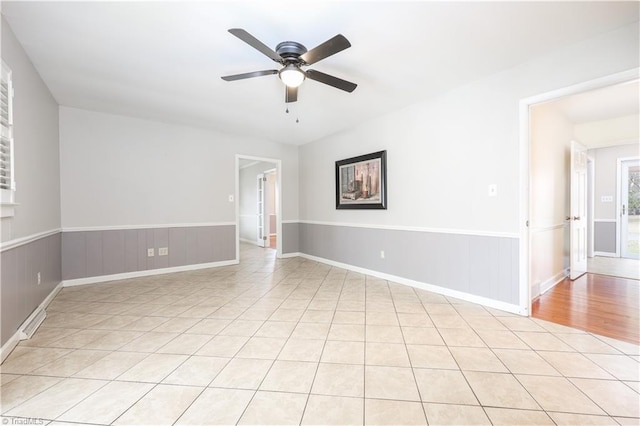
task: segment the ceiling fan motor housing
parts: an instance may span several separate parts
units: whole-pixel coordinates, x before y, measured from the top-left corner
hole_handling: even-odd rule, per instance
[[[308,51],[307,50],[306,47],[300,43],[292,41],[285,41],[280,43],[276,47],[276,53],[282,57],[287,63],[294,63],[300,65],[305,62],[299,57]]]

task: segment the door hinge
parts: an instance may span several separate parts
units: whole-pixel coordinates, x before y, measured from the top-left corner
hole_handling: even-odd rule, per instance
[[[527,220],[526,223],[526,227],[529,227],[529,220]]]
[[[264,236],[262,237],[265,242],[267,240],[266,236]]]
[[[264,177],[262,178],[265,183],[267,180],[267,179],[268,178]]]

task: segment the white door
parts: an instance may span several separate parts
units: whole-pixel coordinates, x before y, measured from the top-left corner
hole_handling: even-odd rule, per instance
[[[264,215],[265,208],[264,206],[265,196],[264,192],[266,179],[264,174],[258,174],[257,179],[257,244],[261,247],[265,247],[266,240],[265,231],[265,213]]]
[[[587,148],[572,140],[571,145],[570,186],[571,190],[570,215],[570,279],[574,280],[587,272]]]
[[[640,248],[639,244],[640,232],[640,160],[626,160],[621,162],[620,223],[620,229],[621,257],[625,258],[640,259]]]

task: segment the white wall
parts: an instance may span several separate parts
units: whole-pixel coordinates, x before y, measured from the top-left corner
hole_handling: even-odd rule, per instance
[[[531,276],[532,298],[540,294],[540,285],[544,287],[555,283],[569,265],[569,228],[564,218],[570,213],[570,149],[574,126],[552,103],[535,106],[531,108],[530,189],[532,198],[530,222],[531,242]]]
[[[530,182],[532,199],[536,200],[531,206],[531,227],[546,227],[563,223],[565,217],[569,212],[569,196],[570,192],[569,179],[570,155],[571,140],[574,139],[573,128],[573,123],[556,111],[552,103],[531,107],[531,154]]]
[[[588,154],[595,160],[594,217],[599,220],[617,220],[616,207],[618,203],[617,196],[617,159],[622,158],[636,157],[640,156],[640,149],[638,143],[588,150]],[[601,196],[613,196],[613,202],[601,202]]]
[[[298,219],[298,147],[236,136],[208,130],[144,120],[65,107],[60,107],[60,153],[62,192],[62,228],[231,222],[235,222],[235,204],[228,201],[228,195],[235,193],[235,155],[240,154],[282,159],[283,219]]]
[[[432,228],[482,231],[513,234],[519,232],[519,101],[524,98],[606,75],[638,67],[638,25],[634,24],[535,59],[529,62],[416,104],[300,148],[300,218],[304,220],[386,225],[418,226]],[[335,210],[334,161],[384,149],[388,150],[388,211]],[[488,184],[498,184],[498,197],[487,197]]]
[[[1,220],[1,241],[6,241],[60,228],[60,185],[58,105],[21,46],[6,21],[2,17],[1,30],[1,57],[13,71],[13,82],[15,94],[13,107],[14,124],[15,170],[16,187],[15,202],[19,204],[15,209],[15,216]]]

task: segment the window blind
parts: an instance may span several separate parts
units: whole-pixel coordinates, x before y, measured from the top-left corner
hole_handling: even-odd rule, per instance
[[[5,195],[6,193],[15,190],[14,177],[14,164],[13,157],[14,153],[13,146],[13,125],[12,108],[13,92],[11,76],[11,71],[3,61],[0,86],[0,188],[3,192],[2,201],[11,201],[11,198]]]

